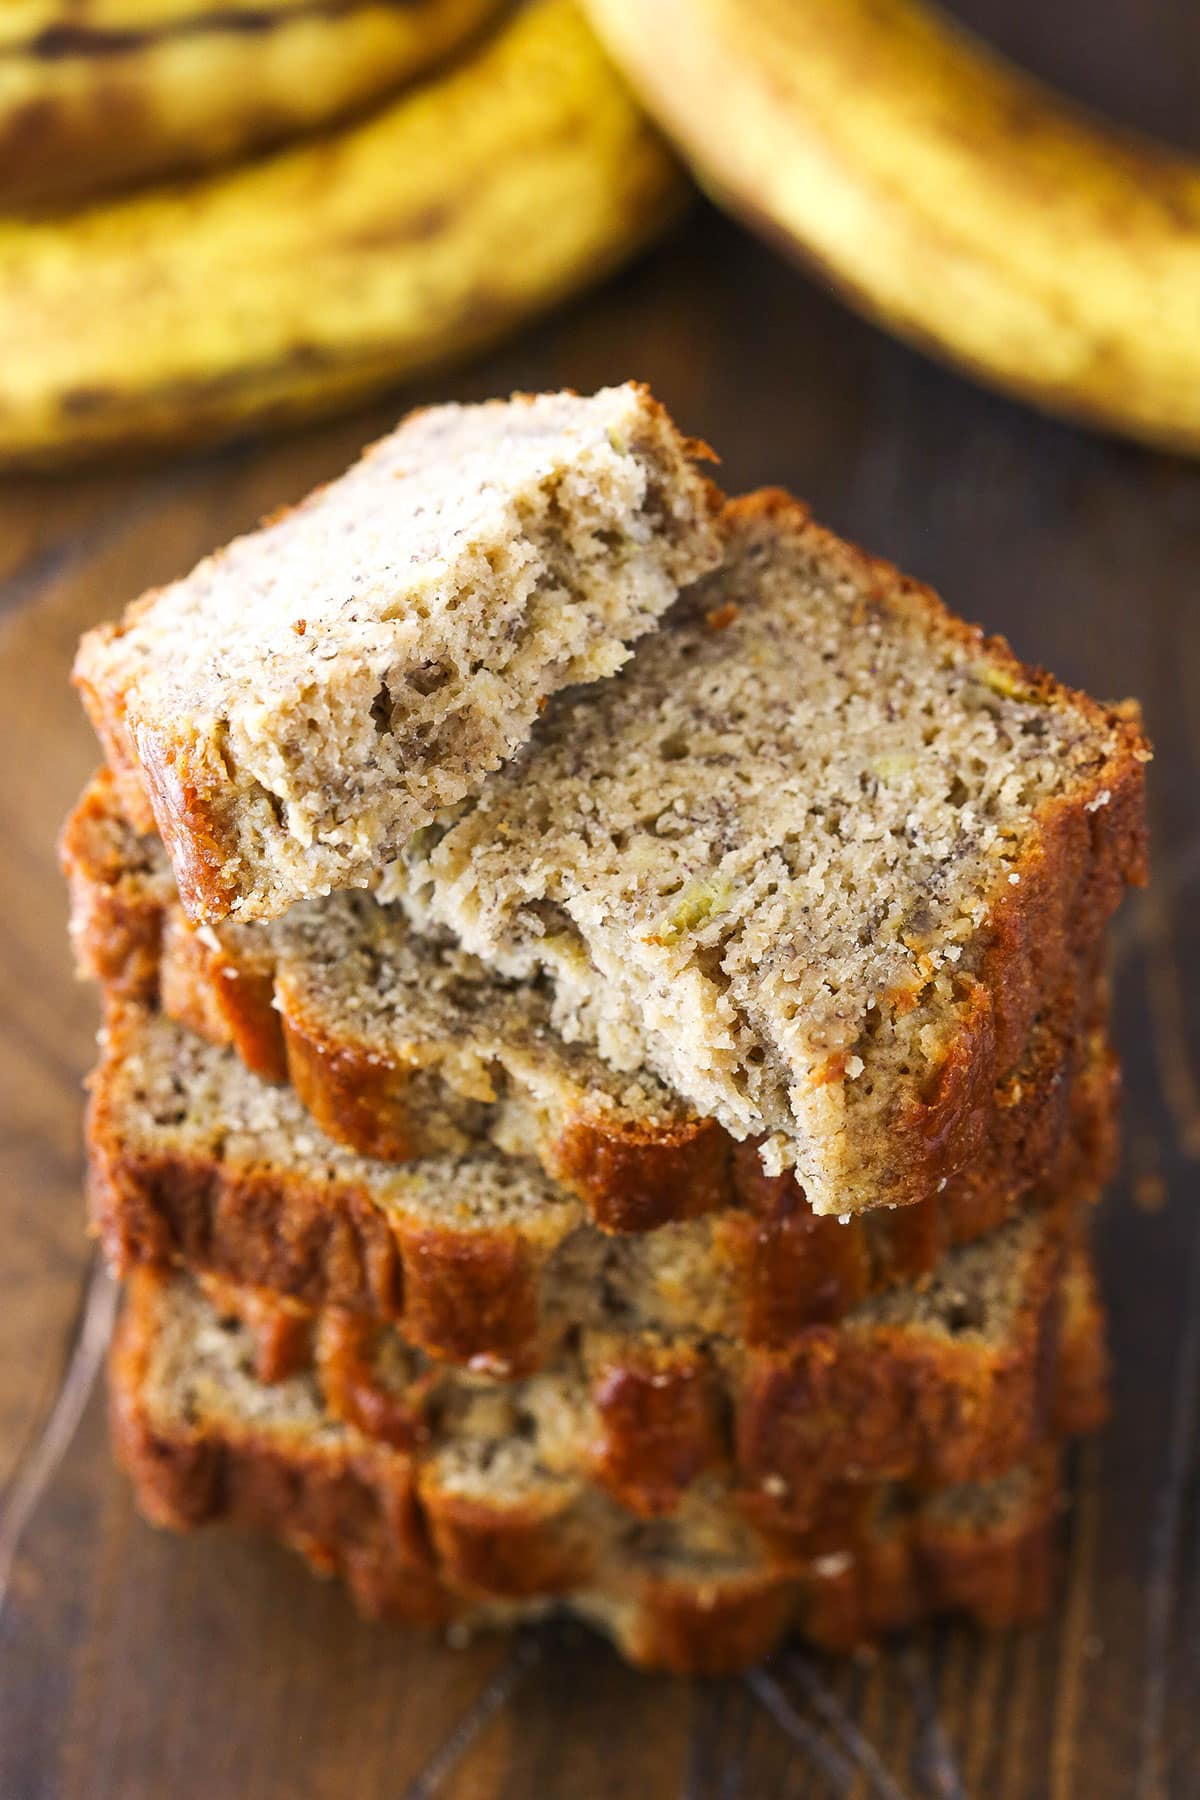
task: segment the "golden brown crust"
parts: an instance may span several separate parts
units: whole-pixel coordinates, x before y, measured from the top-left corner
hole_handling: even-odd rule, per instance
[[[282,1080],[289,1080],[316,1123],[332,1139],[377,1160],[402,1162],[419,1158],[430,1149],[410,1101],[413,1070],[411,1065],[395,1066],[382,1059],[371,1062],[364,1048],[329,1037],[313,1022],[306,1022],[293,1006],[286,1013],[282,1005],[274,1013],[281,1032]],[[240,1039],[234,1043],[241,1054]]]
[[[296,1440],[288,1444],[286,1456],[270,1441],[227,1443],[212,1431],[182,1429],[168,1439],[152,1420],[146,1404],[145,1381],[153,1344],[152,1310],[140,1304],[135,1285],[120,1319],[110,1360],[110,1419],[116,1455],[135,1476],[139,1506],[153,1523],[187,1530],[216,1518],[273,1531],[318,1563],[341,1564],[341,1543],[375,1535],[385,1540],[395,1566],[428,1577],[429,1552],[409,1460],[365,1446],[361,1454]]]
[[[285,1172],[235,1171],[209,1160],[195,1161],[166,1154],[148,1157],[123,1144],[106,1117],[103,1090],[93,1093],[89,1131],[89,1214],[110,1263],[121,1274],[141,1264],[160,1266],[184,1263],[193,1269],[287,1296],[307,1305],[342,1304],[391,1320],[403,1315],[402,1254],[391,1225],[366,1193],[345,1185],[330,1193]]]
[[[89,720],[99,741],[121,810],[136,832],[147,836],[155,831],[154,815],[145,794],[136,758],[129,740],[126,714],[122,692],[116,684],[104,682],[95,674],[77,667],[72,677]],[[107,624],[95,628],[97,643],[108,641],[119,634],[117,625]]]
[[[295,1302],[261,1289],[243,1287],[222,1277],[200,1273],[193,1277],[216,1313],[223,1318],[236,1318],[248,1331],[255,1345],[255,1376],[262,1383],[270,1386],[310,1367],[319,1344],[319,1334],[313,1314]],[[382,1430],[367,1435],[386,1436]]]
[[[426,1517],[435,1561],[454,1588],[514,1600],[566,1594],[596,1578],[600,1548],[582,1520],[561,1519],[557,1504],[534,1497],[518,1505],[500,1506],[459,1493],[439,1482],[435,1471],[427,1466],[418,1472],[418,1493]]]
[[[628,1657],[653,1666],[712,1671],[757,1661],[788,1630],[798,1629],[816,1642],[842,1649],[932,1611],[962,1609],[997,1627],[1031,1616],[1047,1598],[1056,1497],[1053,1457],[1042,1451],[1010,1500],[980,1519],[942,1496],[900,1491],[888,1505],[861,1488],[854,1504],[835,1494],[818,1530],[765,1549],[762,1561],[680,1575],[632,1537],[627,1555],[598,1559],[588,1538],[548,1500],[488,1506],[423,1475],[408,1454],[349,1436],[318,1443],[304,1436],[161,1421],[147,1406],[146,1371],[153,1344],[149,1310],[138,1306],[136,1290],[119,1328],[111,1362],[111,1406],[116,1453],[133,1478],[140,1507],[155,1522],[186,1530],[219,1518],[271,1532],[306,1556],[319,1571],[345,1576],[361,1611],[427,1625],[478,1617],[481,1604],[516,1600],[542,1608],[551,1595],[609,1630]]]
[[[400,1388],[379,1381],[373,1355],[377,1328],[359,1315],[329,1307],[317,1317],[310,1347],[325,1406],[331,1415],[358,1430],[397,1449],[411,1450],[428,1441],[431,1435],[430,1411],[436,1400],[440,1372],[427,1366]],[[234,1315],[246,1321],[238,1291],[232,1287],[226,1301]],[[307,1366],[308,1357],[294,1368]]]
[[[233,1046],[246,1067],[266,1080],[280,1084],[288,1080],[288,1058],[285,1052],[280,1016],[274,1005],[275,987],[272,967],[261,955],[231,953],[213,936],[207,939],[188,926],[178,905],[171,905],[164,916],[160,933],[161,959],[157,995],[166,1014],[213,1043]]]
[[[586,1201],[600,1229],[613,1232],[647,1231],[666,1223],[698,1217],[738,1199],[733,1160],[737,1145],[713,1119],[667,1120],[652,1126],[609,1120],[596,1111],[570,1115],[540,1148],[546,1171]]]
[[[1026,1301],[1037,1329],[1024,1348],[1016,1340],[988,1365],[978,1358],[961,1386],[970,1423],[937,1417],[947,1386],[935,1370],[940,1351],[929,1341],[906,1346],[901,1340],[890,1372],[869,1372],[864,1383],[853,1362],[866,1346],[852,1346],[841,1357],[833,1334],[814,1334],[782,1375],[782,1399],[795,1401],[798,1383],[817,1359],[826,1412],[811,1422],[818,1449],[785,1493],[775,1468],[770,1489],[762,1488],[762,1468],[748,1472],[738,1461],[735,1429],[775,1451],[785,1446],[795,1458],[811,1445],[795,1441],[795,1419],[770,1420],[771,1383],[779,1371],[768,1369],[736,1420],[709,1356],[700,1346],[641,1338],[609,1339],[585,1350],[587,1397],[593,1420],[583,1457],[584,1473],[630,1511],[647,1518],[671,1514],[694,1481],[709,1473],[738,1476],[742,1511],[769,1535],[820,1530],[836,1515],[841,1456],[850,1455],[866,1475],[913,1470],[913,1426],[897,1427],[894,1413],[909,1400],[922,1420],[915,1431],[944,1430],[944,1441],[919,1464],[936,1481],[964,1478],[963,1470],[1010,1467],[1049,1426],[1055,1436],[1074,1436],[1097,1429],[1106,1416],[1109,1375],[1105,1323],[1087,1255],[1077,1248],[1070,1252],[1064,1284],[1045,1305],[1033,1290]],[[409,1449],[428,1442],[453,1378],[424,1366],[401,1388],[381,1378],[377,1356],[378,1327],[335,1309],[320,1315],[315,1327],[315,1361],[326,1407],[333,1415],[370,1435]],[[871,1426],[849,1432],[843,1419],[835,1423],[828,1445],[819,1442],[838,1389],[849,1406],[874,1402]],[[989,1417],[1002,1419],[981,1463],[970,1433]],[[860,1480],[841,1484],[842,1512],[860,1506],[866,1489]],[[235,1289],[226,1300],[243,1320],[248,1317]]]
[[[728,1472],[730,1464],[728,1405],[705,1350],[688,1342],[666,1343],[649,1336],[632,1335],[602,1342],[585,1352],[586,1383],[581,1403],[590,1409],[589,1433],[581,1448],[581,1473],[639,1517],[658,1517],[675,1511],[692,1482],[710,1471]],[[402,1386],[382,1374],[379,1354],[386,1331],[340,1309],[327,1309],[316,1318],[310,1349],[325,1407],[332,1416],[394,1446],[412,1449],[432,1441],[437,1419],[459,1381],[451,1372],[423,1365],[407,1372]],[[250,1292],[230,1286],[221,1297],[225,1309],[249,1327],[257,1343],[265,1322],[262,1307],[270,1298],[255,1294],[249,1307],[242,1298]],[[259,1352],[260,1379],[271,1379],[261,1372],[267,1358]],[[275,1338],[269,1322],[265,1334],[267,1347]]]
[[[1144,764],[1136,758],[1144,743],[1138,726],[1124,716],[1113,714],[1110,721],[1122,734],[1128,759],[1105,764],[1097,773],[1085,804],[1056,802],[1043,818],[1041,848],[1019,865],[1020,880],[993,915],[989,939],[975,974],[992,999],[999,1067],[1012,1068],[1046,994],[1054,991],[1084,946],[1096,944],[1128,885],[1144,885],[1148,875]]]
[[[1026,1206],[1078,1181],[1100,1187],[1109,1179],[1115,1157],[1118,1072],[1115,1058],[1094,1018],[1084,1036],[1090,1047],[1073,1082],[1068,1082],[1053,1055],[1029,1061],[998,1088],[992,1139],[986,1154],[948,1181],[942,1192],[910,1206],[839,1219],[814,1215],[790,1174],[766,1176],[752,1145],[737,1147],[739,1206],[726,1209],[714,1223],[714,1239],[743,1296],[743,1329],[748,1343],[779,1346],[802,1325],[832,1324],[879,1287],[930,1277],[948,1249],[984,1237]]]
[[[934,1614],[961,1611],[992,1630],[1025,1623],[1045,1610],[1053,1588],[1055,1502],[1042,1500],[994,1532],[946,1533],[916,1517],[906,1530],[865,1545],[845,1564],[836,1551],[798,1575],[759,1570],[750,1575],[666,1579],[634,1569],[614,1571],[608,1588],[596,1577],[588,1590],[556,1595],[558,1605],[601,1627],[634,1665],[684,1674],[734,1673],[758,1662],[793,1633],[830,1650],[848,1650]],[[117,1456],[132,1480],[139,1507],[153,1523],[187,1531],[218,1519],[269,1533],[305,1557],[316,1573],[344,1578],[359,1612],[370,1618],[429,1628],[455,1624],[484,1627],[543,1615],[546,1595],[538,1591],[526,1603],[491,1609],[476,1589],[459,1591],[437,1574],[410,1565],[378,1524],[372,1494],[363,1499],[358,1471],[340,1470],[331,1476],[303,1459],[283,1458],[267,1447],[181,1443],[152,1428],[114,1377],[113,1432]],[[528,1571],[518,1552],[505,1545],[500,1577],[512,1556],[518,1580],[502,1589],[506,1601]]]
[[[990,1147],[995,1129],[995,1090],[1022,1054],[1044,999],[1072,981],[1080,962],[1091,963],[1103,927],[1127,883],[1145,879],[1144,762],[1149,753],[1133,708],[1104,708],[1017,661],[1006,645],[952,618],[930,592],[813,525],[805,508],[781,494],[765,492],[730,504],[725,523],[732,533],[763,528],[795,536],[854,579],[865,599],[920,614],[1050,707],[1070,707],[1110,747],[1071,795],[1042,806],[1032,848],[1016,866],[961,967],[955,1027],[936,1073],[920,1095],[898,1095],[886,1127],[888,1200],[903,1204],[923,1202]],[[673,1125],[648,1135],[619,1127],[584,1107],[554,1121],[539,1149],[550,1172],[576,1189],[608,1229],[644,1229],[672,1218],[692,1217],[729,1197],[729,1142],[708,1123]],[[420,1111],[408,1104],[408,1064],[388,1054],[282,999],[287,1044],[279,1050],[279,1022],[270,1019],[264,991],[246,992],[244,1027],[253,1067],[285,1066],[324,1129],[367,1154],[421,1154]],[[219,1007],[232,1041],[239,1042],[238,1007],[223,994]],[[167,999],[180,1016],[201,1018],[205,1005]],[[264,1053],[264,1032],[274,1040]]]
[[[1046,1433],[1057,1361],[1052,1349],[1059,1322],[1058,1282],[1042,1267],[1022,1301],[1020,1326],[1003,1346],[980,1358],[977,1348],[884,1331],[859,1344],[830,1328],[814,1328],[791,1356],[756,1365],[739,1394],[735,1427],[737,1467],[748,1515],[763,1526],[793,1529],[816,1518],[822,1493],[839,1471],[850,1466],[858,1479],[901,1475],[938,1484],[990,1478],[1017,1464]]]
[[[694,1481],[710,1471],[729,1469],[728,1402],[708,1358],[701,1349],[690,1345],[639,1344],[635,1338],[628,1347],[614,1347],[591,1372],[590,1399],[597,1427],[589,1446],[589,1475],[628,1509],[648,1518],[669,1513]]]
[[[70,907],[69,928],[78,973],[134,1001],[152,1002],[159,993],[163,926],[173,899],[171,886],[148,859],[132,855],[111,772],[105,767],[93,776],[63,826],[58,845],[60,863],[68,884]]]
[[[515,1230],[503,1227],[486,1233],[418,1225],[402,1231],[401,1258],[404,1271],[404,1311],[400,1322],[407,1337],[434,1355],[508,1379],[537,1367],[542,1360],[545,1336],[540,1290],[541,1260]]]
[[[664,1120],[637,1126],[593,1108],[568,1114],[546,1131],[536,1147],[545,1171],[584,1201],[600,1229],[618,1233],[649,1231],[671,1223],[724,1211],[731,1235],[731,1254],[745,1256],[750,1233],[758,1241],[775,1209],[792,1219],[791,1245],[804,1238],[804,1257],[831,1284],[825,1306],[834,1309],[842,1285],[833,1272],[857,1263],[870,1291],[878,1282],[879,1261],[866,1248],[867,1233],[908,1242],[910,1275],[928,1272],[945,1245],[968,1241],[1012,1214],[1054,1161],[1069,1117],[1073,1079],[1094,1049],[1107,1010],[1093,974],[1072,968],[1034,1025],[1021,1060],[983,1094],[979,1074],[963,1076],[974,1088],[971,1130],[976,1148],[970,1161],[910,1204],[926,1224],[891,1225],[904,1214],[881,1210],[867,1223],[859,1216],[844,1227],[835,1217],[814,1215],[792,1176],[766,1177],[754,1143],[737,1145],[714,1120]],[[390,1066],[377,1045],[319,1038],[314,1022],[298,1020],[291,994],[277,993],[288,1072],[304,1105],[327,1135],[361,1154],[401,1161],[430,1152],[411,1098],[412,1069]],[[821,1279],[787,1280],[775,1260],[759,1255],[755,1266],[794,1301],[821,1286]],[[951,1086],[953,1059],[942,1068],[939,1093]],[[915,1248],[923,1237],[930,1250],[919,1263]],[[241,1036],[249,1038],[254,1024],[247,1016]]]
[[[275,1293],[310,1309],[339,1305],[376,1321],[398,1323],[411,1340],[438,1356],[517,1376],[538,1365],[565,1320],[547,1285],[557,1268],[539,1209],[520,1222],[444,1224],[378,1202],[367,1183],[337,1172],[313,1176],[227,1144],[218,1152],[183,1153],[169,1136],[131,1129],[122,1093],[122,1037],[114,1026],[92,1089],[88,1131],[90,1216],[114,1268],[180,1265]],[[730,1209],[716,1218],[695,1278],[707,1281],[727,1334],[756,1349],[786,1351],[811,1327],[835,1323],[875,1290],[931,1274],[948,1248],[981,1236],[1013,1214],[1008,1189],[975,1191],[966,1177],[925,1209],[875,1215],[846,1224],[812,1217],[792,1180],[762,1178],[745,1210]],[[1071,1128],[1048,1180],[1026,1198],[1034,1208],[1053,1202],[1064,1192],[1094,1192],[1108,1172],[1112,1130],[1111,1063],[1103,1051],[1076,1084],[1071,1101]],[[572,1241],[605,1257],[608,1243],[580,1224]]]
[[[694,1584],[664,1580],[647,1586],[617,1642],[623,1654],[636,1665],[682,1673],[718,1676],[751,1667],[793,1633],[822,1649],[843,1653],[942,1613],[962,1613],[987,1629],[1000,1630],[1031,1622],[1045,1611],[1053,1594],[1056,1557],[1054,1503],[1045,1501],[992,1532],[941,1531],[918,1516],[844,1560],[833,1552],[795,1580],[784,1584],[762,1575]],[[584,1607],[585,1616],[604,1618],[600,1607]]]
[[[151,816],[168,854],[185,909],[195,920],[227,918],[238,902],[238,889],[226,872],[236,860],[236,835],[228,828],[222,803],[224,769],[213,770],[208,744],[193,734],[167,734],[142,727],[122,751],[122,769],[137,768]],[[122,693],[119,718],[125,720],[126,697]],[[143,807],[135,816],[144,821],[146,813]]]
[[[832,1496],[842,1491],[843,1512],[854,1512],[865,1486],[893,1478],[935,1484],[991,1479],[1024,1461],[1053,1428],[1071,1432],[1092,1422],[1106,1388],[1102,1320],[1084,1251],[1073,1246],[1078,1220],[1066,1209],[1002,1278],[1010,1285],[1003,1324],[984,1332],[976,1322],[917,1315],[902,1321],[859,1319],[838,1329],[812,1328],[783,1357],[631,1330],[585,1333],[578,1351],[564,1345],[537,1388],[494,1395],[513,1423],[523,1419],[539,1445],[541,1408],[550,1400],[549,1464],[562,1479],[553,1499],[578,1555],[592,1555],[584,1518],[569,1532],[586,1488],[597,1485],[632,1514],[649,1519],[676,1514],[703,1477],[718,1477],[747,1522],[778,1547],[809,1540],[830,1516]],[[469,1379],[386,1342],[390,1333],[354,1315],[328,1309],[305,1330],[294,1309],[275,1321],[269,1294],[206,1283],[216,1314],[248,1326],[260,1377],[289,1374],[312,1362],[326,1411],[364,1436],[420,1456],[437,1442],[440,1423],[478,1394],[478,1358]],[[473,1500],[464,1514],[452,1489],[444,1489],[446,1515],[456,1543],[481,1517]],[[443,1517],[436,1457],[419,1474],[431,1520]],[[152,1294],[162,1276],[134,1270],[134,1294]]]

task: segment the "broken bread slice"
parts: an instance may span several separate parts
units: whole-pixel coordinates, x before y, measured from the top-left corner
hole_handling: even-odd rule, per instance
[[[1145,878],[1144,763],[1150,755],[1133,708],[1105,708],[1019,663],[1006,646],[953,618],[933,595],[823,531],[788,496],[766,492],[729,504],[725,565],[694,587],[616,681],[554,702],[523,751],[485,782],[479,794],[419,833],[379,889],[511,978],[543,973],[553,985],[553,1022],[566,1039],[593,1042],[615,1070],[650,1070],[738,1139],[764,1137],[769,1168],[793,1167],[815,1212],[839,1214],[918,1199],[977,1153],[993,1086],[1020,1055],[1036,1011],[1070,965],[1095,944],[1126,883]]]
[[[1107,1173],[1111,1155],[1111,1099],[1106,1056],[1078,1081],[1071,1100],[1071,1129],[1043,1181],[1017,1203],[1002,1173],[992,1190],[954,1183],[924,1207],[874,1212],[846,1225],[805,1214],[790,1178],[748,1189],[743,1203],[636,1235],[614,1237],[595,1228],[582,1202],[530,1160],[504,1155],[483,1132],[464,1133],[461,1112],[442,1154],[408,1165],[390,1165],[355,1155],[321,1135],[291,1090],[259,1081],[232,1056],[161,1016],[125,1004],[108,1012],[104,1054],[93,1079],[88,1132],[90,1206],[93,1222],[115,1267],[178,1263],[276,1293],[309,1308],[339,1304],[369,1319],[398,1322],[409,1340],[440,1357],[514,1375],[537,1365],[566,1329],[621,1314],[629,1327],[708,1333],[764,1349],[785,1349],[810,1327],[832,1324],[881,1291],[938,1274],[951,1247],[971,1243],[1024,1211],[1036,1218],[1070,1194],[1094,1195]]]
[[[693,467],[704,447],[681,437],[645,388],[631,383],[584,398],[566,392],[415,412],[343,477],[200,564],[189,576],[132,604],[119,622],[94,629],[82,641],[74,675],[132,816],[145,827],[154,818],[170,854],[184,906],[195,919],[274,917],[298,898],[368,881],[415,829],[471,791],[525,740],[546,698],[564,686],[612,675],[685,585],[718,562],[717,492]]]
[[[183,916],[159,838],[136,833],[120,811],[107,770],[87,786],[64,828],[59,849],[71,892],[71,931],[79,971],[116,993],[161,1006],[171,1017],[217,1044],[231,1043],[248,1068],[273,1080],[288,1080],[325,1134],[366,1156],[403,1162],[456,1147],[455,1118],[469,1136],[481,1128],[506,1152],[534,1156],[550,1176],[577,1195],[603,1230],[642,1231],[741,1203],[766,1230],[766,1215],[790,1219],[779,1278],[806,1284],[788,1246],[802,1257],[827,1245],[843,1269],[854,1264],[858,1234],[815,1219],[791,1177],[765,1177],[753,1142],[739,1147],[715,1120],[701,1118],[651,1074],[615,1072],[586,1044],[568,1044],[554,1031],[544,983],[505,981],[451,942],[417,936],[401,912],[359,892],[296,905],[281,921],[192,928]],[[1105,985],[1085,966],[1071,968],[1037,1013],[1021,1057],[988,1096],[980,1145],[968,1168],[923,1196],[889,1229],[918,1238],[936,1219],[964,1219],[976,1195],[981,1231],[1016,1206],[1054,1161],[1082,1070],[1113,1082],[1115,1071],[1104,1041]]]

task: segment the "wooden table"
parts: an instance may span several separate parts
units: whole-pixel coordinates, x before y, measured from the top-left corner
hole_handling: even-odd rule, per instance
[[[344,464],[401,402],[312,434],[143,469],[8,486],[0,496],[0,833],[4,928],[0,938],[0,1800],[255,1796],[568,1799],[836,1795],[1156,1800],[1200,1794],[1200,1233],[1196,1165],[1200,1146],[1200,469],[1080,435],[968,387],[871,331],[737,230],[702,208],[671,242],[624,279],[435,391],[456,396],[645,376],[686,426],[719,444],[730,489],[781,481],[810,498],[821,517],[937,584],[961,611],[1009,634],[1020,651],[1092,691],[1142,696],[1158,751],[1151,788],[1157,881],[1122,917],[1116,939],[1118,1032],[1127,1067],[1126,1156],[1098,1232],[1117,1361],[1115,1422],[1078,1456],[1060,1606],[1042,1628],[993,1640],[954,1627],[923,1633],[867,1662],[835,1664],[792,1651],[746,1681],[698,1684],[633,1675],[584,1631],[558,1628],[454,1651],[355,1621],[343,1597],[278,1552],[216,1533],[175,1541],[141,1525],[108,1458],[97,1372],[114,1302],[82,1234],[78,1088],[91,1054],[97,1002],[69,974],[53,833],[96,753],[64,680],[79,630]],[[1188,4],[1021,8],[976,0],[969,12],[1060,83],[1199,144],[1200,29]]]

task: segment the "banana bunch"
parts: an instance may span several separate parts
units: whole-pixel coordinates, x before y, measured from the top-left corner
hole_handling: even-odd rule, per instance
[[[242,427],[324,411],[492,341],[627,259],[674,218],[689,192],[685,177],[596,42],[574,0],[529,0],[456,64],[343,129],[181,185],[162,185],[49,217],[0,219],[0,464],[28,469],[116,445],[212,439]],[[307,11],[341,16],[328,2],[274,0],[280,21]],[[462,27],[488,9],[478,0],[448,0],[444,12]],[[409,0],[398,16],[431,19],[443,0]],[[96,11],[118,18],[135,0],[91,0]],[[166,20],[186,1],[156,0]]]
[[[916,344],[1049,411],[1087,421],[1153,445],[1200,453],[1200,165],[1102,124],[1065,103],[916,0],[587,0],[593,23],[651,111],[683,150],[712,195],[819,270],[860,310]]]
[[[200,0],[80,0],[66,9],[62,0],[10,0],[0,7],[0,209],[15,210],[70,204],[115,186],[208,167],[328,124],[395,90],[444,59],[499,11],[498,0],[341,0],[223,0],[219,8],[205,8]]]

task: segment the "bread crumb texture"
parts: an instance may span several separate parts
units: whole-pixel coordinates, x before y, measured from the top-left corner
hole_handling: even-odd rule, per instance
[[[86,635],[75,675],[136,822],[156,821],[172,857],[184,904],[195,918],[276,916],[295,898],[364,882],[416,827],[473,790],[523,742],[547,697],[563,686],[612,675],[685,585],[718,562],[717,493],[693,466],[705,448],[682,438],[644,388],[632,383],[584,398],[564,393],[418,411],[343,477],[202,563],[191,575],[132,604],[121,621]]]
[[[522,753],[485,783],[480,794],[420,833],[381,887],[425,927],[444,926],[503,975],[552,977],[554,1026],[569,1040],[592,1041],[615,1069],[648,1069],[739,1138],[765,1136],[769,1168],[794,1167],[818,1213],[908,1200],[970,1159],[978,1096],[1016,1060],[1041,996],[1101,930],[1126,881],[1144,878],[1143,765],[1149,754],[1132,708],[1103,708],[1016,661],[1005,644],[953,619],[934,596],[817,528],[795,501],[767,492],[728,507],[726,565],[694,588],[616,682],[554,703]]]

